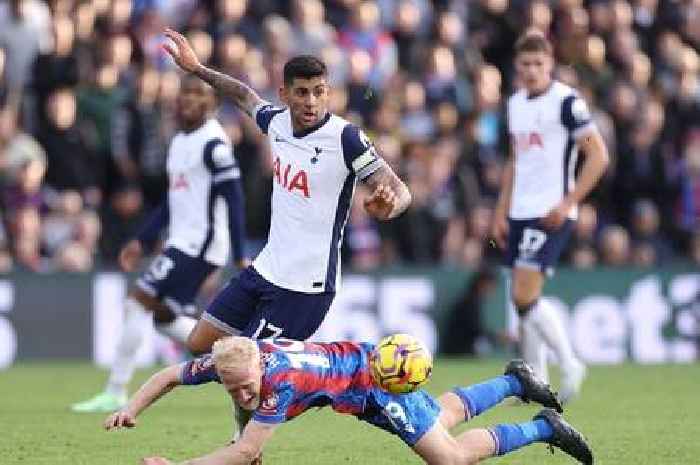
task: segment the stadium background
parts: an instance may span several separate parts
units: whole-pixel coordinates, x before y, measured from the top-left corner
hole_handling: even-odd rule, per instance
[[[700,2],[689,0],[472,0],[202,0],[10,0],[0,4],[0,202],[0,367],[27,358],[90,358],[107,365],[118,332],[127,277],[117,272],[115,260],[120,247],[161,199],[167,184],[164,168],[167,144],[175,130],[174,105],[180,76],[160,47],[164,25],[185,32],[203,62],[251,84],[264,97],[276,102],[283,62],[296,53],[314,53],[328,62],[333,90],[330,110],[364,126],[380,152],[411,188],[414,203],[400,219],[387,224],[376,223],[361,209],[362,185],[350,214],[344,245],[345,287],[319,337],[373,339],[388,331],[410,331],[449,352],[482,354],[512,348],[512,318],[505,312],[504,284],[497,268],[499,253],[485,240],[507,148],[503,105],[515,86],[511,50],[516,37],[527,27],[541,28],[553,41],[558,59],[557,78],[577,88],[588,102],[611,153],[612,164],[600,186],[584,206],[560,272],[545,292],[569,318],[576,347],[589,362],[688,361],[697,358],[700,273]],[[269,223],[271,167],[265,141],[246,118],[223,101],[219,115],[233,141],[243,174],[247,206],[248,251],[253,254],[263,245]],[[156,338],[143,350],[142,363],[177,357],[170,345]],[[212,281],[207,296],[219,286]]]

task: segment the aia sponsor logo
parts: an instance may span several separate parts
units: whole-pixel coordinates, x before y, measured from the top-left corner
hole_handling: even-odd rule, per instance
[[[528,151],[534,148],[544,149],[543,139],[541,134],[537,132],[531,132],[529,133],[516,133],[512,135],[512,142],[516,153]]]
[[[273,163],[273,176],[276,182],[291,193],[295,192],[302,195],[306,198],[310,198],[310,192],[307,173],[303,170],[296,171],[289,163],[282,167],[280,157],[276,157]]]
[[[187,179],[183,173],[179,173],[176,177],[172,179],[171,184],[171,189],[174,190],[189,189],[189,184],[187,180]]]

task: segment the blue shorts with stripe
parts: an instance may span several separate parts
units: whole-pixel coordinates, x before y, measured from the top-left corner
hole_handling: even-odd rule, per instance
[[[510,267],[518,267],[536,269],[548,275],[552,274],[562,252],[572,232],[574,221],[568,218],[558,230],[550,230],[543,227],[540,218],[519,220],[509,219],[508,245],[505,260],[505,264]]]
[[[179,315],[195,316],[197,312],[194,303],[200,288],[203,283],[218,267],[200,258],[190,256],[174,247],[168,247],[152,261],[148,268],[136,282],[136,286],[147,294],[163,302],[170,310]]]
[[[306,340],[314,334],[323,321],[335,296],[335,292],[327,292],[315,294],[304,293],[281,288],[271,283],[261,276],[253,267],[249,266],[236,277],[232,278],[226,286],[216,297],[203,314],[201,318],[226,333],[260,339],[271,337],[283,337],[299,340]]]
[[[407,394],[392,394],[375,387],[368,395],[364,412],[356,416],[361,420],[367,422],[397,436],[410,447],[414,446],[433,426],[438,419],[440,412],[440,408],[436,401],[426,392],[422,390]]]

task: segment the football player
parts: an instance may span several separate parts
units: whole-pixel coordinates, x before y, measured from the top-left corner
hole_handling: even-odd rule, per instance
[[[593,464],[592,453],[582,436],[560,416],[561,407],[554,394],[522,360],[509,362],[503,375],[469,387],[459,387],[435,399],[421,389],[407,394],[392,394],[379,388],[370,374],[369,359],[374,348],[372,344],[350,342],[308,343],[284,339],[257,341],[242,337],[228,337],[215,342],[212,354],[162,370],[145,383],[122,411],[113,414],[105,420],[104,427],[109,430],[135,426],[137,416],[160,397],[179,385],[194,385],[213,381],[221,383],[237,404],[252,412],[252,418],[237,442],[205,456],[180,463],[195,465],[246,465],[254,461],[278,426],[315,407],[330,406],[334,411],[352,415],[397,436],[427,463],[433,465],[450,465],[473,464],[490,457],[506,454],[529,444],[540,442],[554,445],[584,464]],[[500,424],[488,429],[473,429],[452,437],[448,430],[477,416],[511,395],[547,406],[530,421],[518,424]],[[168,465],[172,463],[161,457],[150,457],[143,460],[144,465]]]
[[[577,216],[577,207],[594,187],[608,166],[608,153],[604,142],[592,120],[586,104],[572,88],[552,78],[554,59],[551,45],[540,31],[525,32],[516,44],[516,69],[521,87],[507,102],[507,118],[512,154],[505,167],[499,199],[495,210],[491,233],[498,246],[506,251],[506,263],[511,269],[511,297],[520,319],[522,355],[542,379],[547,380],[546,348],[552,349],[558,359],[562,375],[560,395],[565,403],[578,393],[586,372],[585,367],[575,355],[561,319],[551,304],[540,298],[545,277],[551,274],[568,239]],[[586,156],[576,183],[574,178],[579,150]]]
[[[276,107],[260,98],[256,92],[239,80],[213,70],[201,64],[184,36],[168,28],[164,34],[172,41],[163,46],[182,69],[210,84],[254,120],[261,132],[267,136],[271,149],[273,172],[272,215],[267,243],[252,264],[222,290],[203,314],[188,339],[188,346],[193,353],[209,353],[214,341],[226,335],[240,335],[255,338],[282,336],[303,341],[316,332],[328,311],[339,287],[341,274],[340,249],[356,183],[359,179],[371,188],[371,195],[363,202],[367,213],[380,220],[390,220],[405,211],[412,199],[406,186],[380,157],[367,137],[357,126],[328,111],[330,91],[325,63],[312,56],[297,56],[285,63],[283,85],[278,92],[285,107]],[[245,415],[236,415],[240,431],[246,421]]]
[[[157,256],[129,293],[124,306],[124,322],[117,346],[117,353],[104,391],[90,399],[73,405],[72,410],[78,412],[114,411],[122,407],[127,399],[127,388],[134,372],[135,358],[151,319],[158,331],[183,345],[196,322],[195,298],[202,284],[213,272],[226,263],[230,248],[237,267],[246,267],[249,262],[243,253],[244,233],[244,202],[240,180],[240,170],[234,157],[231,144],[222,126],[213,116],[216,100],[213,88],[190,75],[183,80],[178,100],[179,132],[174,136],[168,151],[167,168],[169,183],[167,198],[146,223],[136,238],[127,243],[120,253],[119,262],[124,271],[136,270],[145,248],[156,242],[162,229],[167,227],[168,234],[163,251]]]

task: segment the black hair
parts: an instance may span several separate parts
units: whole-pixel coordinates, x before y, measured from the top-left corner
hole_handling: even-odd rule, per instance
[[[308,79],[321,76],[327,76],[327,68],[324,62],[312,55],[302,55],[291,58],[285,65],[283,73],[284,75],[284,83],[288,86],[292,84],[295,78]]]

